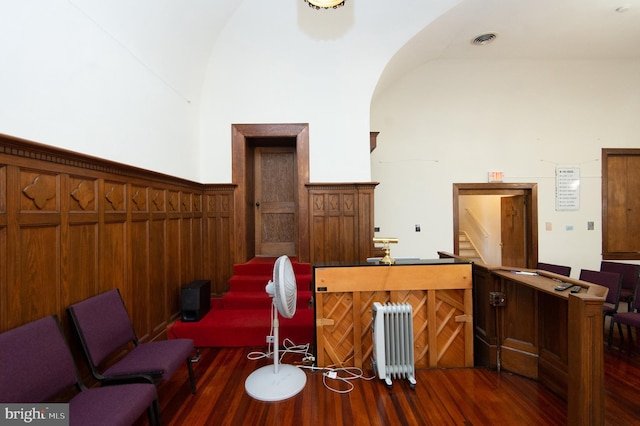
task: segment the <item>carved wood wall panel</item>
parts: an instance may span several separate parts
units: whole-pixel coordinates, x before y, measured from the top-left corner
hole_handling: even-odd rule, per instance
[[[204,192],[204,197],[206,209],[203,227],[204,249],[204,265],[205,275],[212,278],[212,294],[220,295],[228,290],[227,280],[232,276],[234,260],[234,210],[233,212],[235,185],[207,185]]]
[[[311,262],[328,262],[332,261],[357,262],[365,260],[373,255],[373,191],[376,184],[368,183],[342,184],[309,184],[309,199]]]
[[[203,203],[204,185],[0,135],[0,332],[50,314],[58,314],[64,325],[68,324],[66,307],[75,302],[113,288],[120,288],[137,334],[143,340],[155,339],[164,332],[167,324],[180,314],[180,285],[196,279],[211,279],[218,288],[225,285],[232,269],[232,259],[228,256],[209,257],[215,262],[227,262],[223,265],[204,261],[205,253],[212,250],[227,251],[232,244],[233,230],[230,225],[212,241],[204,242],[208,232]],[[232,201],[226,203],[226,218],[232,217]],[[209,275],[212,270],[227,271],[216,276]],[[228,185],[227,197],[232,197],[234,188]]]

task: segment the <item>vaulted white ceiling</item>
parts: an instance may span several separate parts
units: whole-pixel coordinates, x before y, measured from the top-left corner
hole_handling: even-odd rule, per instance
[[[521,59],[542,61],[549,60],[615,60],[640,59],[640,0],[464,0],[455,7],[427,26],[402,48],[390,62],[380,85],[391,80],[425,62],[438,58],[455,59],[503,60]],[[480,46],[471,44],[471,40],[477,36],[485,33],[494,33],[498,36],[493,42]]]
[[[516,59],[551,60],[623,60],[640,58],[640,0],[463,0],[433,21],[425,19],[424,28],[406,41],[389,62],[379,82],[379,90],[406,73],[428,61],[440,58],[453,59],[505,60]],[[199,91],[218,36],[229,23],[244,19],[239,15],[255,0],[108,0],[69,0],[69,4],[94,22],[147,66],[159,72],[159,77],[171,82],[175,76],[190,76],[179,90],[188,93]],[[316,10],[317,19],[301,21],[299,13],[298,26],[305,25],[304,31],[315,36],[340,38],[343,27],[374,35],[397,34],[403,22],[391,22],[395,19],[405,19],[415,5],[415,0],[345,0],[357,4],[359,9],[367,8],[370,15],[377,15],[380,19],[360,19],[346,7],[335,10]],[[486,32],[497,33],[497,38],[492,43],[481,46],[472,45],[471,39]],[[434,8],[446,10],[453,2],[433,1]],[[270,8],[274,16],[280,13],[277,1]],[[299,7],[306,7],[304,0],[281,0],[301,3]],[[392,9],[404,10],[405,14],[391,13]],[[253,39],[257,34],[247,34],[247,40]],[[310,52],[299,52],[303,56]]]

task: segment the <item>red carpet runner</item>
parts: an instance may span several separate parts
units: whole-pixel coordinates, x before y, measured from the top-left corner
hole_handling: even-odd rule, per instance
[[[229,281],[230,289],[222,298],[211,299],[211,310],[199,322],[183,322],[179,320],[168,328],[168,338],[193,338],[196,347],[225,347],[266,346],[266,336],[270,334],[271,326],[271,308],[272,300],[265,291],[266,283],[272,279],[275,258],[260,258],[253,259],[247,263],[234,266],[234,274]],[[290,319],[279,317],[280,345],[286,337],[297,345],[309,343],[314,344],[314,312],[309,302],[312,296],[310,289],[311,275],[311,265],[304,263],[298,263],[295,258],[291,258],[298,289],[297,308],[294,317]]]

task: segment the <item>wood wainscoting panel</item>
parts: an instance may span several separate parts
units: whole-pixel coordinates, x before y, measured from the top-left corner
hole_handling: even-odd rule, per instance
[[[134,329],[139,338],[144,339],[149,338],[151,317],[150,306],[150,298],[152,293],[154,296],[154,302],[157,296],[158,283],[154,283],[154,289],[151,288],[151,282],[149,270],[152,266],[149,252],[151,241],[148,216],[137,216],[137,218],[131,222],[130,227],[129,240],[127,243],[131,248],[135,243],[135,249],[130,255],[130,286],[122,291],[126,294],[125,302],[129,312],[139,312],[140,314],[133,316],[132,321]],[[145,242],[142,244],[137,244],[134,242]],[[140,192],[132,192],[135,194]]]
[[[109,215],[105,215],[105,220],[101,227],[99,239],[100,257],[99,268],[100,272],[98,281],[94,283],[91,289],[92,294],[99,294],[114,288],[118,288],[125,295],[126,291],[130,286],[130,282],[127,246],[126,241],[129,226],[122,215],[113,215],[117,217],[109,217]],[[84,299],[85,297],[69,300],[67,306],[71,304]]]
[[[335,184],[308,184],[309,196],[310,248],[311,263],[320,263],[336,261],[345,262],[362,262],[373,255],[373,193],[376,183],[366,183],[344,184]]]
[[[7,298],[8,326],[12,328],[37,318],[56,313],[60,302],[60,226],[55,224],[30,224],[17,228],[17,244],[12,244],[12,249],[16,249],[15,258],[16,264],[10,269],[12,273],[8,278]]]
[[[210,277],[212,284],[211,291],[213,295],[221,295],[229,290],[228,281],[233,273],[234,255],[235,251],[234,245],[240,243],[235,239],[234,224],[234,207],[235,185],[206,185],[204,190],[203,217],[203,244],[204,248],[203,265],[205,276]]]
[[[473,350],[472,269],[470,263],[448,263],[444,260],[442,264],[414,264],[387,266],[379,265],[314,266],[314,285],[316,308],[316,341],[317,361],[319,366],[351,366],[370,368],[373,348],[372,328],[373,302],[407,303],[412,304],[415,359],[415,368],[473,367]]]
[[[99,281],[99,267],[100,261],[99,242],[99,226],[97,220],[87,220],[86,222],[63,224],[62,229],[61,255],[60,270],[62,297],[62,305],[67,306],[76,301],[84,299],[96,294],[96,287]]]
[[[177,245],[179,232],[174,230],[177,226],[176,220],[168,220],[160,215],[152,215],[152,219],[148,223],[149,240],[148,259],[148,273],[149,291],[153,292],[148,297],[149,305],[148,309],[149,315],[149,323],[142,329],[137,332],[142,333],[143,331],[150,332],[157,327],[166,326],[167,320],[171,314],[168,310],[168,287],[167,283],[169,279],[179,281],[179,257],[170,255],[169,250],[170,245],[178,249]],[[171,245],[169,241],[175,241]]]
[[[223,288],[231,275],[234,258],[229,255],[235,243],[232,215],[234,185],[205,185],[0,134],[0,332],[51,314],[57,314],[65,326],[69,324],[66,309],[70,304],[114,288],[120,290],[139,338],[143,341],[162,338],[167,324],[180,315],[180,286],[197,279],[211,279],[213,288]],[[220,206],[213,210],[214,230],[209,230],[208,204],[204,203],[205,194],[221,195]]]

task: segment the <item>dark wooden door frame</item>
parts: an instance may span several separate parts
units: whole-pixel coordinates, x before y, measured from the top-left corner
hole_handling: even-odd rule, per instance
[[[526,267],[535,268],[538,260],[538,228],[537,183],[453,183],[453,237],[454,254],[459,254],[459,196],[464,195],[524,195],[527,203],[527,223],[526,227],[527,239],[527,259],[529,263]]]
[[[298,253],[298,259],[302,262],[308,262],[310,255],[308,208],[308,193],[305,185],[309,182],[309,134],[308,123],[292,124],[232,124],[232,182],[237,185],[234,198],[234,228],[235,232],[234,257],[234,263],[244,263],[255,255],[255,249],[253,227],[254,208],[253,203],[253,191],[252,160],[253,150],[251,146],[251,138],[295,138],[297,170],[297,199],[298,239],[297,243]]]

